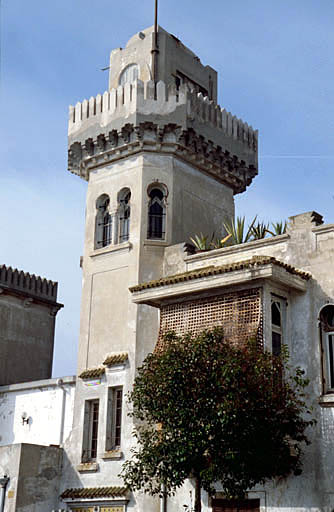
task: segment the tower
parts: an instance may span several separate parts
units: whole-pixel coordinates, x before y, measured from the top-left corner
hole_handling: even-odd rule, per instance
[[[128,456],[132,441],[132,425],[122,407],[122,396],[131,388],[136,369],[148,352],[154,350],[158,329],[158,311],[146,305],[133,303],[129,288],[143,282],[161,278],[168,246],[187,243],[197,233],[223,235],[223,222],[234,216],[234,195],[244,191],[257,173],[257,133],[250,126],[217,105],[217,72],[204,64],[173,35],[158,27],[158,41],[157,82],[152,81],[152,51],[156,34],[153,27],[134,35],[123,49],[112,50],[110,58],[109,90],[69,108],[69,148],[68,167],[71,172],[88,181],[84,254],[82,259],[83,281],[78,366],[78,379],[75,402],[73,433],[67,452],[71,463],[64,473],[64,487],[78,487],[78,472],[81,484],[90,488],[95,473],[94,485],[117,485],[122,459]],[[145,510],[156,510],[156,504],[145,501]]]
[[[159,82],[155,85],[151,80],[151,50],[154,33],[153,26],[133,36],[124,49],[112,50],[110,58],[109,90],[70,108],[69,131],[69,170],[88,181],[86,225],[83,270],[84,277],[78,370],[99,364],[108,351],[125,349],[130,333],[138,332],[133,322],[137,314],[129,302],[128,287],[142,281],[160,277],[162,260],[165,247],[187,241],[196,233],[221,235],[223,222],[234,215],[234,194],[244,191],[257,173],[257,133],[249,126],[217,105],[217,73],[210,66],[203,66],[199,59],[175,37],[159,27],[158,35],[159,47],[158,74]]]

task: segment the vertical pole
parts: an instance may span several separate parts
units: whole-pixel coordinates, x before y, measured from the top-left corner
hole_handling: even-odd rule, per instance
[[[167,512],[167,497],[166,488],[165,484],[162,484],[162,488],[161,489],[162,493],[162,497],[160,499],[160,512]]]
[[[5,501],[6,489],[9,479],[5,474],[3,478],[0,478],[0,512],[3,512],[4,510]]]
[[[158,43],[158,0],[155,0],[155,10],[154,29],[152,47],[152,78],[154,83],[155,89],[155,99],[156,97],[156,87],[158,80],[158,56],[159,52]]]

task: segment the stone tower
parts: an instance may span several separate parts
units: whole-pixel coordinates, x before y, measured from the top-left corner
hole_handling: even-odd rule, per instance
[[[135,354],[135,347],[142,344],[139,327],[143,316],[129,301],[128,287],[144,280],[159,278],[165,246],[188,241],[190,236],[200,233],[221,235],[223,222],[234,215],[234,194],[244,191],[257,173],[257,133],[248,125],[217,105],[217,72],[208,66],[203,66],[198,57],[182,44],[178,39],[159,27],[158,34],[159,53],[158,66],[158,84],[151,82],[151,70],[153,26],[133,36],[124,49],[112,50],[110,58],[110,89],[103,94],[84,101],[70,108],[69,131],[69,170],[88,181],[85,242],[83,262],[83,288],[80,342],[78,370],[100,364],[109,351],[130,350]],[[154,211],[160,212],[162,219],[155,217]],[[159,227],[154,233],[154,222]],[[153,349],[151,342],[147,348]]]
[[[124,48],[111,51],[109,91],[70,107],[68,169],[88,181],[84,254],[82,259],[83,281],[77,383],[72,438],[66,449],[70,464],[64,474],[63,488],[83,486],[122,485],[118,478],[123,458],[128,456],[133,441],[132,434],[133,425],[123,409],[122,418],[117,420],[121,394],[131,389],[136,368],[155,346],[159,322],[158,309],[132,303],[129,288],[148,280],[159,279],[163,272],[164,255],[169,246],[188,242],[194,234],[222,235],[223,222],[234,216],[234,194],[243,192],[257,173],[257,133],[248,125],[217,105],[217,72],[205,65],[175,37],[158,27],[158,51],[157,82],[152,81],[152,48],[155,30],[151,27],[133,36]],[[145,506],[139,503],[139,510],[156,510],[156,502],[151,507],[145,497]],[[114,432],[117,421],[122,429],[122,443]]]

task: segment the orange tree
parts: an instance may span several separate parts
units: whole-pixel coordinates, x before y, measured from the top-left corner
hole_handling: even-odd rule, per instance
[[[299,475],[302,465],[302,454],[301,443],[309,443],[304,430],[315,422],[308,415],[310,411],[305,402],[303,390],[308,383],[299,367],[293,370],[288,366],[286,351],[280,358],[258,348],[254,340],[241,345],[235,345],[225,340],[222,328],[218,328],[195,335],[188,334],[180,338],[173,333],[166,334],[164,350],[147,356],[136,377],[133,390],[129,395],[136,426],[134,434],[138,439],[131,458],[124,463],[121,474],[126,485],[133,490],[141,490],[152,495],[172,494],[190,477],[195,479],[195,512],[201,511],[201,489],[214,494],[214,482],[220,481],[227,496],[233,498],[243,497],[247,489],[272,478],[286,476],[292,472]]]

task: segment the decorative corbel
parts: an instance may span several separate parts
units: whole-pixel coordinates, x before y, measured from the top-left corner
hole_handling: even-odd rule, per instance
[[[33,303],[33,299],[31,298],[27,298],[23,300],[23,307],[27,309],[30,308],[31,304]]]

